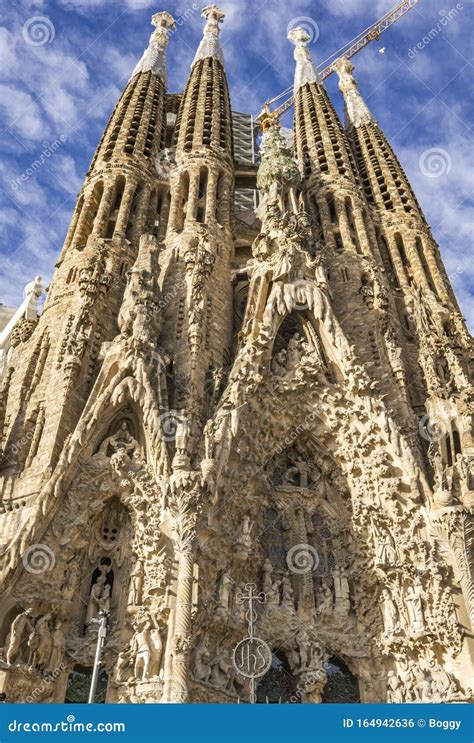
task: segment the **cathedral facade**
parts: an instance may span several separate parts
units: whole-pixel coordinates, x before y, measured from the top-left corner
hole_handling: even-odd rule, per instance
[[[336,62],[348,122],[343,126],[318,75],[302,28],[289,33],[295,48],[294,149],[283,136],[276,120],[266,121],[259,166],[240,161],[219,33],[224,14],[213,4],[202,11],[207,23],[183,94],[167,93],[165,52],[176,21],[166,12],[153,16],[154,33],[111,116],[87,173],[40,317],[32,309],[42,290],[39,281],[29,287],[23,309],[12,318],[0,361],[0,578],[0,690],[9,702],[86,702],[98,638],[98,617],[107,617],[107,631],[96,699],[108,702],[468,702],[473,686],[474,561],[473,548],[474,451],[469,363],[473,347],[433,236],[395,153],[360,95],[349,59]],[[257,209],[235,210],[248,194],[258,193]],[[250,636],[246,669],[236,651]]]

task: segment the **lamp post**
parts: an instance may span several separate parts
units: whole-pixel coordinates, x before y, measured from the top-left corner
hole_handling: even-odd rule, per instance
[[[98,678],[103,650],[107,633],[107,623],[111,613],[102,609],[99,613],[99,618],[92,619],[91,623],[99,625],[97,643],[90,689],[88,703],[93,705],[97,687]]]

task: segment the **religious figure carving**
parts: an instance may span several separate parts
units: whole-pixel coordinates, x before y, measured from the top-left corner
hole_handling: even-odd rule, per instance
[[[303,627],[298,633],[296,637],[296,641],[298,646],[300,663],[300,667],[299,668],[300,672],[303,671],[309,667],[311,663],[311,642],[308,633]]]
[[[33,633],[33,613],[31,609],[27,609],[21,613],[14,619],[10,628],[9,640],[6,651],[6,661],[8,665],[13,665],[17,661],[21,660],[22,654],[22,643],[27,633]]]
[[[423,607],[421,594],[422,590],[421,585],[418,581],[416,584],[408,587],[405,601],[407,606],[410,624],[412,631],[417,635],[424,632],[425,628],[425,623]]]
[[[141,601],[144,576],[144,569],[142,559],[136,559],[130,577],[130,592],[129,601],[130,605],[135,606],[140,605]]]
[[[204,636],[194,651],[194,676],[196,680],[207,682],[209,679],[211,672],[211,668],[209,664],[209,655],[208,640]]]
[[[132,649],[131,648],[124,650],[118,655],[115,670],[115,679],[117,683],[124,683],[128,681],[130,676],[131,666],[133,658]]]
[[[66,644],[66,639],[62,627],[62,622],[57,619],[51,638],[51,652],[47,668],[52,672],[58,671],[56,670],[60,668],[63,658]]]
[[[233,582],[231,577],[229,573],[225,572],[221,577],[219,583],[219,589],[218,593],[219,601],[219,608],[227,613],[229,608],[231,587]]]
[[[239,559],[247,559],[248,556],[253,546],[251,534],[252,526],[250,517],[247,513],[243,519],[238,535],[236,545],[236,557]]]
[[[400,704],[404,702],[404,691],[403,686],[400,680],[394,671],[389,671],[387,677],[387,702],[394,704]]]
[[[131,650],[134,657],[134,681],[135,683],[153,678],[157,676],[160,668],[163,651],[163,644],[160,631],[157,627],[153,625],[151,619],[147,618],[142,626],[138,625],[131,643]]]
[[[135,438],[131,435],[128,422],[126,421],[122,421],[116,433],[106,438],[102,443],[99,450],[100,453],[110,457],[115,453],[122,452],[128,455],[133,460],[134,455],[138,454],[140,448],[138,443]]]
[[[332,575],[334,583],[335,599],[335,612],[340,614],[347,615],[350,610],[350,594],[349,583],[346,571],[340,568],[336,568],[333,572]]]
[[[393,539],[387,529],[377,536],[377,531],[376,534],[376,566],[385,567],[396,564],[397,560],[397,555]]]
[[[318,597],[318,601],[317,612],[321,620],[325,621],[332,615],[333,611],[333,595],[331,590],[328,586],[324,584]]]
[[[399,629],[399,616],[397,607],[388,589],[384,589],[382,592],[382,598],[383,602],[382,606],[382,610],[384,622],[384,626],[387,637],[398,633]]]
[[[281,581],[276,580],[273,584],[270,590],[267,594],[266,598],[268,598],[266,602],[267,606],[279,606],[280,602],[280,591]]]
[[[29,657],[28,663],[33,668],[37,668],[41,670],[47,670],[48,664],[52,648],[52,643],[51,630],[49,624],[52,615],[48,613],[37,621],[28,639]]]
[[[99,617],[100,611],[110,611],[110,594],[111,592],[110,585],[106,583],[106,577],[104,571],[102,571],[91,589],[86,616],[86,625],[90,625],[92,620]]]

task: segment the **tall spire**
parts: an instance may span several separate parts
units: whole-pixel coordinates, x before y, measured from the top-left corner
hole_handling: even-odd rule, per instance
[[[176,23],[173,17],[167,12],[159,12],[152,16],[151,23],[157,28],[150,36],[148,47],[144,52],[142,57],[136,66],[132,74],[132,78],[140,72],[146,72],[150,71],[159,76],[166,83],[166,52],[169,41],[169,33],[176,28]]]
[[[217,5],[209,5],[204,8],[202,12],[202,17],[206,18],[207,22],[204,28],[203,37],[199,46],[192,64],[193,67],[199,60],[210,58],[216,58],[224,66],[224,57],[219,38],[220,31],[219,24],[223,22],[225,15]]]
[[[339,88],[344,96],[347,125],[357,127],[375,121],[359,91],[358,87],[353,75],[354,66],[349,59],[342,57],[335,63],[334,67],[339,77]]]
[[[302,28],[298,27],[291,30],[288,35],[288,39],[295,44],[295,49],[294,56],[296,63],[294,86],[295,95],[301,87],[308,83],[314,83],[321,84],[322,81],[313,61],[308,46],[311,36]]]

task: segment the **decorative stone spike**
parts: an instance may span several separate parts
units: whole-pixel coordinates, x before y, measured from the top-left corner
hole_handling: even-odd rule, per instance
[[[309,34],[302,28],[295,28],[290,31],[288,35],[288,39],[295,44],[295,49],[294,56],[296,63],[294,86],[295,93],[304,85],[308,83],[323,83],[313,61],[308,46],[310,39]]]
[[[173,17],[167,12],[160,12],[153,15],[151,23],[157,28],[151,35],[148,46],[141,59],[136,66],[132,74],[132,78],[140,72],[146,72],[150,71],[159,76],[166,83],[166,52],[168,45],[170,32],[174,31],[176,27],[176,23]]]
[[[334,67],[339,77],[339,88],[343,94],[345,102],[345,108],[347,121],[347,125],[357,127],[374,121],[373,117],[361,95],[353,75],[354,66],[350,60],[346,58],[341,58],[335,63]]]
[[[204,28],[203,37],[196,53],[192,66],[200,60],[212,57],[216,58],[224,66],[224,57],[219,38],[220,31],[219,24],[223,22],[225,15],[216,5],[210,5],[203,8],[202,17],[206,18],[207,22]]]

